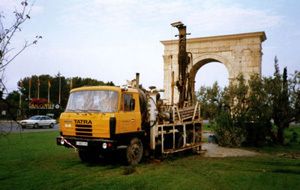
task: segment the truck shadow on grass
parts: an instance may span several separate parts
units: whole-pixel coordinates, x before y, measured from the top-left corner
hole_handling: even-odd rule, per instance
[[[270,172],[274,173],[289,174],[295,174],[300,175],[300,171],[299,170],[285,169],[275,169]]]
[[[125,165],[121,159],[120,161],[117,157],[113,156],[106,156],[104,157],[100,156],[99,159],[96,160],[91,162],[83,162],[79,160],[79,162],[80,162],[85,165],[89,167],[93,167],[102,166],[114,168],[121,167],[119,166]]]
[[[136,172],[136,166],[138,165],[128,165],[125,161],[124,159],[120,158],[120,156],[106,156],[104,157],[100,156],[99,159],[98,159],[93,162],[83,162],[79,160],[75,163],[78,164],[82,164],[86,166],[87,167],[91,167],[95,168],[100,167],[106,170],[117,169],[121,169],[121,174],[124,175],[128,175],[132,174]],[[144,161],[141,164],[147,163]]]
[[[177,153],[170,155],[162,157],[154,157],[148,156],[150,157],[144,157],[141,162],[137,165],[129,165],[124,157],[124,155],[116,154],[108,156],[101,156],[94,162],[83,162],[79,160],[74,163],[75,164],[81,164],[87,167],[91,167],[95,168],[99,167],[107,169],[121,169],[121,174],[124,175],[129,175],[135,173],[137,170],[138,166],[143,165],[153,164],[157,164],[173,162],[179,159],[195,156],[196,155],[190,152],[180,152],[182,153]]]

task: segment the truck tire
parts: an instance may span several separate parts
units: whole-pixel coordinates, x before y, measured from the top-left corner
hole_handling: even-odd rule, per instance
[[[99,159],[100,153],[98,151],[94,150],[95,151],[91,150],[79,149],[78,152],[79,157],[82,162],[89,163],[96,163],[98,162],[100,158]]]
[[[136,165],[141,161],[143,154],[143,145],[140,139],[138,138],[133,138],[130,142],[130,143],[126,150],[126,155],[127,163],[130,165]]]

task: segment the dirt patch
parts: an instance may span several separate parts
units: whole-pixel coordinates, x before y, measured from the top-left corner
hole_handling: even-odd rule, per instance
[[[202,146],[202,150],[205,150],[203,157],[239,157],[246,156],[246,157],[259,155],[260,153],[243,149],[239,148],[233,148],[221,147],[216,144],[208,143],[204,143]]]

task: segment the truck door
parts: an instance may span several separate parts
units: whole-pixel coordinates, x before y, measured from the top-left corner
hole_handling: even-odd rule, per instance
[[[119,122],[117,122],[119,125],[116,132],[119,133],[124,133],[135,132],[140,128],[139,126],[140,118],[140,114],[136,108],[137,106],[137,99],[135,95],[131,93],[124,93],[123,95],[122,93],[121,107],[121,111],[119,117]]]

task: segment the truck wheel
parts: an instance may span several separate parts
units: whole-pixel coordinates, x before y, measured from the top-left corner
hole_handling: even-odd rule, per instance
[[[80,148],[78,152],[79,156],[79,157],[82,162],[91,163],[97,163],[99,160],[99,156],[100,156],[99,152],[94,150],[95,151],[91,150],[86,150],[82,149],[81,151]]]
[[[143,155],[143,145],[140,139],[138,138],[133,138],[130,143],[126,150],[126,155],[127,163],[130,165],[134,165],[138,164],[141,160]]]

